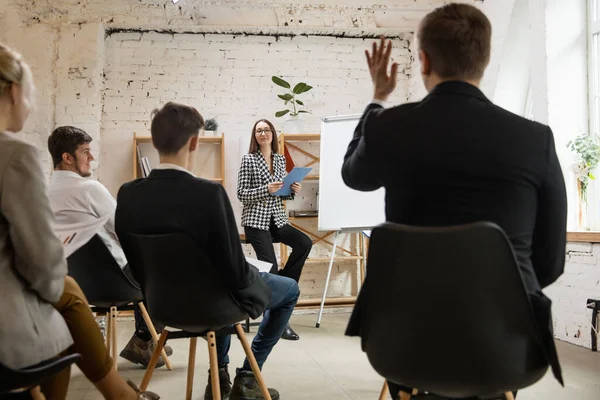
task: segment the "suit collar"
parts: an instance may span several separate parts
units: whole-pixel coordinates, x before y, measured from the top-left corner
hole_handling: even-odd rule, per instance
[[[191,178],[194,176],[187,171],[176,169],[158,169],[154,168],[147,177],[151,179],[156,178],[164,179],[167,178],[169,179],[180,178]]]
[[[490,101],[483,93],[480,89],[466,82],[462,81],[447,81],[441,83],[434,87],[427,97],[438,95],[463,95],[477,98],[483,101],[490,102]]]

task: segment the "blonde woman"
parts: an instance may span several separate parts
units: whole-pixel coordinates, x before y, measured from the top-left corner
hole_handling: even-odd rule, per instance
[[[62,245],[53,232],[53,217],[46,189],[46,181],[39,158],[39,151],[33,146],[12,135],[21,131],[33,107],[34,85],[30,69],[19,55],[0,44],[0,292],[3,296],[0,304],[0,363],[14,369],[30,367],[64,353],[80,353],[82,358],[78,365],[84,374],[98,389],[106,399],[159,399],[154,393],[140,393],[136,387],[119,376],[107,351],[86,299],[76,282],[67,276],[67,264],[64,258]],[[44,382],[41,391],[49,400],[66,399],[71,370],[67,369]]]

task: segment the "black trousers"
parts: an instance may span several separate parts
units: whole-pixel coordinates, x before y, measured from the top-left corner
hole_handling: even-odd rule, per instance
[[[467,399],[450,399],[439,397],[434,395],[424,396],[423,400],[427,399],[436,400],[504,400],[507,398],[502,393],[497,395],[492,395],[476,397],[472,397]],[[412,393],[412,388],[405,386],[396,384],[387,380],[390,393],[392,399],[396,400],[400,399],[398,394],[401,390],[406,393]],[[517,392],[512,392],[516,400]],[[415,396],[415,400],[419,399],[421,397]]]
[[[312,241],[308,236],[288,224],[278,229],[272,217],[269,230],[263,230],[250,227],[244,227],[244,229],[247,241],[251,244],[256,254],[258,260],[271,263],[273,266],[270,272],[291,278],[299,282],[303,267],[312,247]],[[278,274],[278,268],[277,261],[273,245],[273,241],[280,242],[291,247],[292,251],[284,268]]]

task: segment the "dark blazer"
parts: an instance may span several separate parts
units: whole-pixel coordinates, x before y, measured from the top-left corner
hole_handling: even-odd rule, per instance
[[[200,247],[210,258],[234,297],[252,318],[256,318],[263,313],[270,301],[270,290],[260,277],[257,269],[246,262],[243,252],[232,208],[225,190],[221,184],[195,177],[186,172],[172,169],[154,169],[147,178],[141,178],[125,184],[119,189],[115,221],[116,231],[133,271],[137,269],[132,260],[132,245],[128,233],[142,234],[184,232],[192,236]]]
[[[368,106],[358,125],[346,155],[342,170],[343,179],[349,187],[364,191],[375,190],[383,186],[386,190],[386,216],[388,221],[409,225],[428,226],[446,226],[489,220],[503,228],[511,242],[534,310],[550,363],[558,380],[562,382],[560,367],[554,346],[550,308],[551,302],[540,290],[552,283],[563,273],[565,260],[567,207],[565,184],[555,148],[553,135],[549,127],[515,115],[491,103],[478,88],[463,82],[447,82],[437,85],[423,101],[386,109],[374,103]],[[346,333],[360,336],[360,295]],[[363,290],[368,290],[368,274]]]
[[[294,200],[294,194],[287,196],[273,196],[268,191],[268,184],[284,180],[287,174],[286,169],[286,158],[280,154],[273,154],[273,175],[270,171],[266,161],[261,152],[257,151],[243,156],[238,176],[237,195],[243,206],[241,225],[263,230],[269,230],[271,217],[273,217],[276,226],[280,228],[290,223],[284,209],[282,200]]]

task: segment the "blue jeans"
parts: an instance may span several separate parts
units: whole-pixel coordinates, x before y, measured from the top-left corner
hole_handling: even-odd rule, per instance
[[[298,285],[294,279],[268,273],[261,272],[260,275],[272,292],[271,298],[271,302],[265,312],[251,347],[259,367],[261,368],[275,345],[279,340],[287,324],[299,297],[300,292]],[[229,364],[228,352],[230,347],[230,335],[216,337],[218,362],[220,366]],[[249,371],[252,369],[246,358],[242,368]]]

